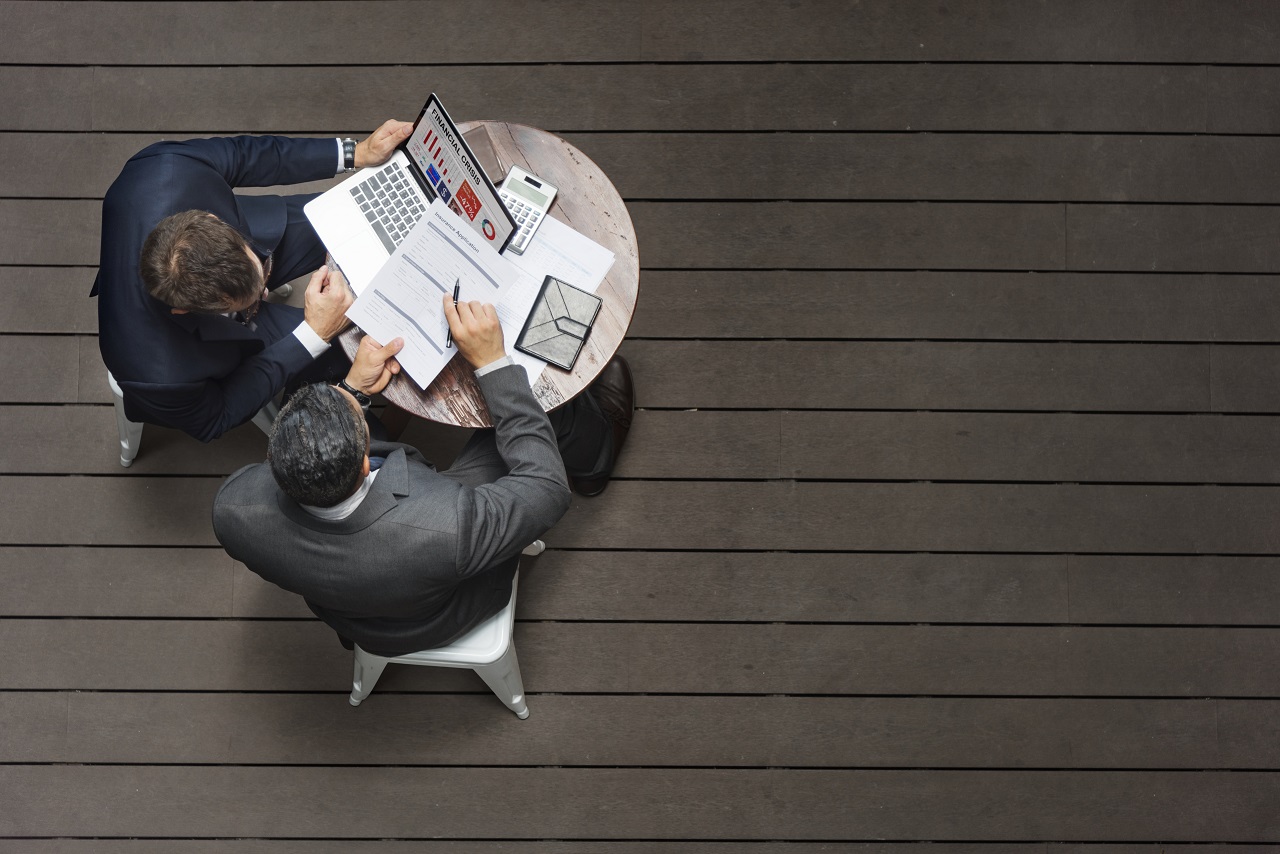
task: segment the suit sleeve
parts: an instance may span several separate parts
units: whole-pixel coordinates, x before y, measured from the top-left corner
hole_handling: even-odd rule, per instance
[[[187,157],[205,164],[221,175],[230,187],[257,187],[300,183],[334,177],[336,170],[336,145],[333,138],[307,139],[276,136],[238,136],[161,142],[152,145],[135,155],[134,160],[156,155],[167,154]]]
[[[260,352],[242,361],[233,372],[222,378],[189,383],[162,384],[137,384],[122,382],[122,388],[134,393],[145,408],[152,410],[159,423],[179,427],[200,441],[209,442],[252,418],[264,404],[282,390],[289,377],[307,368],[312,362],[311,354],[290,334],[273,343]]]
[[[470,575],[490,568],[514,556],[561,519],[571,502],[568,482],[552,426],[532,392],[523,367],[511,365],[478,378],[495,425],[497,448],[510,473],[470,491],[470,500],[459,502],[457,569],[460,575]]]

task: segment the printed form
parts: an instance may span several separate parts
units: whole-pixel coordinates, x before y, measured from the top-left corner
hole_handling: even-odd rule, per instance
[[[396,358],[408,374],[421,388],[427,388],[458,351],[445,345],[448,329],[442,305],[442,294],[452,295],[455,281],[460,284],[459,301],[478,301],[495,304],[509,350],[520,331],[542,281],[503,258],[437,198],[346,314],[364,331],[382,344],[398,336],[405,340],[405,347]]]

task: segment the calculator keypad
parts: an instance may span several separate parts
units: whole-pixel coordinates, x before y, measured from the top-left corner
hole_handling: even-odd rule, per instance
[[[543,213],[540,209],[535,208],[516,196],[500,189],[499,194],[503,202],[512,215],[516,222],[517,230],[511,241],[510,245],[513,249],[520,250],[527,244],[538,225]]]

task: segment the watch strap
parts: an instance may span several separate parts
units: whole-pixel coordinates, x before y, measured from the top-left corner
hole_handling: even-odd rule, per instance
[[[344,171],[349,172],[355,170],[355,156],[356,142],[350,138],[344,138],[342,141],[344,161]]]
[[[370,397],[361,391],[353,387],[344,380],[338,381],[337,386],[351,394],[357,401],[363,410],[368,410],[372,402]]]

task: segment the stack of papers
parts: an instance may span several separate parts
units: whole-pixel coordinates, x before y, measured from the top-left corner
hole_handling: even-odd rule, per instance
[[[477,238],[474,232],[440,200],[436,200],[346,314],[354,323],[380,343],[401,336],[406,345],[397,358],[407,374],[425,390],[457,352],[445,345],[448,330],[441,295],[452,294],[455,282],[460,283],[460,301],[478,301],[495,304],[502,325],[506,347],[514,361],[525,366],[531,385],[536,383],[547,363],[512,348],[547,274],[594,293],[614,262],[614,253],[553,218],[546,218],[523,255],[505,257]]]

